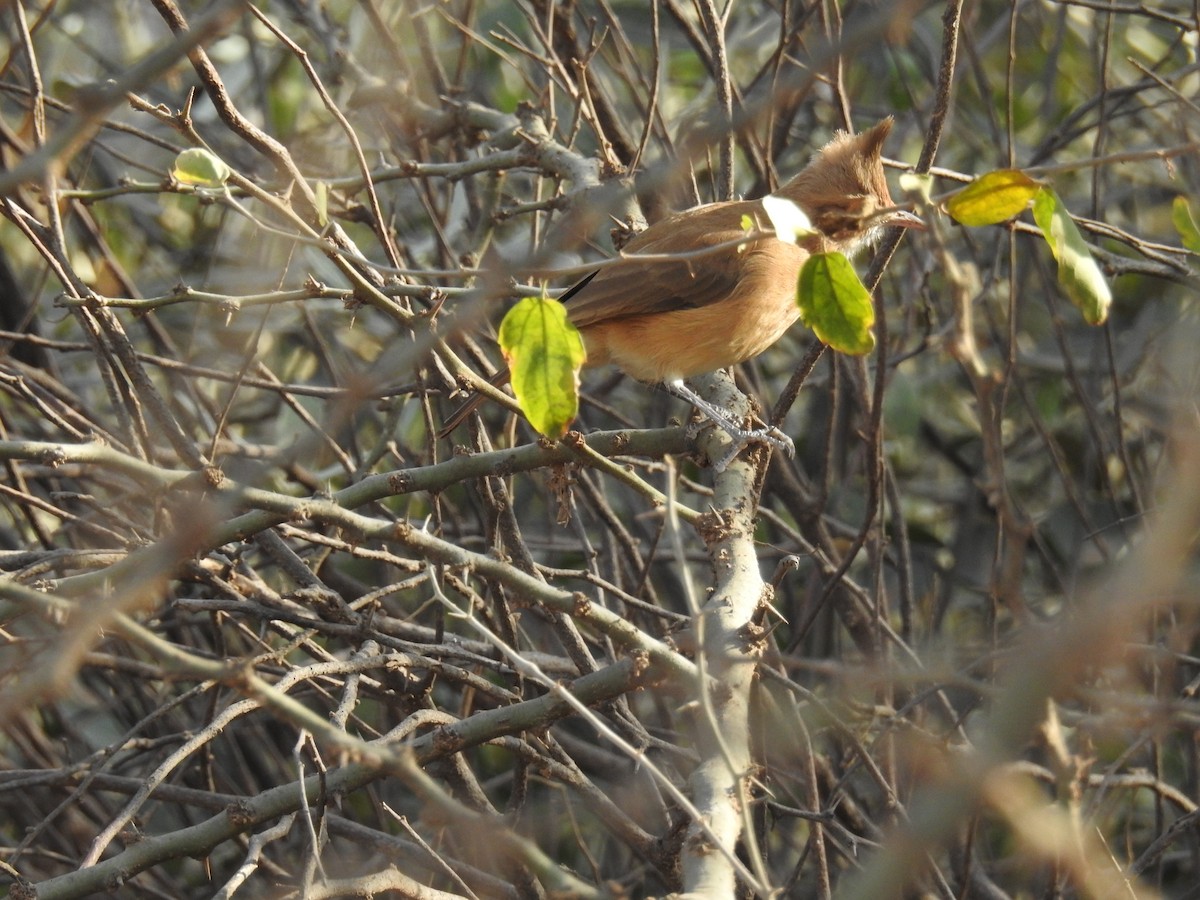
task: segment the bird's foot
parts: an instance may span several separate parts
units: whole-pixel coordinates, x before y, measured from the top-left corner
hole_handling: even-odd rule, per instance
[[[795,447],[793,441],[775,425],[758,429],[729,428],[718,422],[734,441],[724,455],[714,463],[715,472],[723,472],[730,462],[740,454],[742,450],[752,444],[759,443],[782,452],[791,460],[795,455]]]
[[[759,443],[781,451],[791,458],[795,456],[794,442],[776,426],[769,426],[759,429],[746,429],[737,422],[728,411],[705,400],[680,381],[668,382],[668,387],[672,392],[686,400],[703,413],[711,423],[719,427],[731,437],[733,443],[723,456],[714,465],[716,472],[722,472],[739,453],[752,443]]]
[[[791,438],[776,426],[751,429],[741,427],[729,418],[716,418],[708,416],[691,423],[688,428],[690,438],[695,436],[705,427],[718,427],[730,437],[732,442],[728,449],[714,464],[715,471],[721,472],[746,448],[752,444],[763,444],[775,450],[781,451],[790,459],[795,458],[795,447]]]

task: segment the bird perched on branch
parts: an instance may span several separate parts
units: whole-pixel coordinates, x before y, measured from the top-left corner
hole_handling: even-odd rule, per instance
[[[705,401],[683,383],[683,379],[734,365],[758,355],[777,341],[799,316],[797,281],[804,262],[815,252],[838,251],[850,257],[888,226],[922,227],[921,219],[894,206],[881,163],[882,146],[893,125],[890,117],[858,135],[839,133],[794,177],[769,198],[711,203],[680,212],[655,223],[629,241],[618,259],[588,276],[564,294],[569,318],[582,334],[589,366],[612,364],[639,381],[665,384],[669,390],[698,407],[741,444],[761,440],[791,452],[791,442],[777,430],[746,431],[725,411]],[[744,222],[774,223],[780,200],[795,204],[812,225],[808,234],[748,237]],[[446,420],[441,436],[450,433],[484,398],[476,394]],[[507,374],[504,370],[492,378],[493,384],[503,384]]]

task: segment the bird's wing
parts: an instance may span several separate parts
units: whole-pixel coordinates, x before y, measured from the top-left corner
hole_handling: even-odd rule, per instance
[[[566,304],[571,322],[581,328],[604,321],[710,305],[728,297],[739,281],[742,253],[733,243],[745,235],[740,218],[756,204],[736,201],[704,206],[668,217],[635,237],[625,248],[623,257],[602,269]],[[674,254],[685,254],[678,259],[653,259]],[[731,245],[707,253],[701,252],[726,243]]]

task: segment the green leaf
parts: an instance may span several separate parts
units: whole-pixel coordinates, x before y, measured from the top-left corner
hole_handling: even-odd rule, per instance
[[[1200,254],[1200,227],[1198,227],[1197,220],[1191,209],[1188,199],[1182,195],[1176,197],[1173,202],[1172,219],[1174,225],[1180,236],[1183,246],[1191,252]]]
[[[1048,187],[1042,187],[1034,200],[1033,214],[1057,261],[1059,282],[1070,300],[1082,313],[1088,324],[1099,325],[1106,320],[1111,300],[1110,289],[1081,234],[1055,192]]]
[[[946,211],[957,221],[964,225],[974,227],[998,224],[1019,215],[1037,195],[1040,184],[1020,170],[1008,169],[989,172],[979,177],[946,201]]]
[[[219,158],[207,150],[200,148],[193,148],[181,152],[176,159],[171,173],[173,178],[180,183],[200,187],[219,188],[226,182],[232,173],[230,168]]]
[[[874,322],[874,308],[869,294],[846,257],[841,252],[815,253],[804,264],[798,281],[797,300],[803,322],[813,330],[819,339],[834,349],[847,354],[860,355],[870,352],[876,344],[871,328]]]
[[[530,422],[540,434],[557,439],[563,435],[578,413],[578,374],[586,357],[582,339],[578,331],[568,320],[566,307],[558,301],[544,297],[527,297],[517,303],[504,317],[499,330],[499,343],[512,371],[512,386],[519,404]]]

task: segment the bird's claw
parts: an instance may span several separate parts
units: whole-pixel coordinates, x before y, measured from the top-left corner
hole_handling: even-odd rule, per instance
[[[795,459],[795,446],[793,441],[789,436],[776,426],[773,425],[766,429],[762,437],[763,442],[767,443],[783,452],[790,459]]]
[[[729,412],[701,397],[681,381],[667,382],[668,390],[689,402],[707,418],[708,423],[720,428],[730,436],[733,442],[727,452],[715,465],[716,472],[721,472],[750,443],[760,443],[782,451],[790,458],[795,457],[795,448],[791,439],[777,427],[773,425],[759,429],[746,429],[733,419]],[[689,437],[693,438],[699,433],[689,424],[688,431]]]
[[[765,428],[752,430],[740,429],[733,430],[725,429],[734,441],[726,452],[714,465],[715,471],[719,473],[724,471],[727,466],[746,447],[753,443],[760,443],[782,452],[790,459],[795,458],[795,446],[791,438],[774,425]]]

